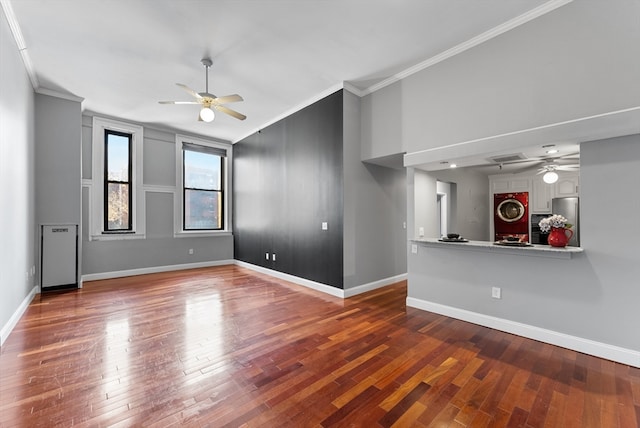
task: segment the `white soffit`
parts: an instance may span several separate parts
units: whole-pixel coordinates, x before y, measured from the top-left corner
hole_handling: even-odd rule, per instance
[[[454,161],[458,159],[473,159],[475,155],[479,159],[485,159],[487,153],[505,153],[558,142],[572,142],[577,143],[640,133],[640,106],[632,108],[590,116],[503,134],[454,144],[448,146],[409,153],[404,156],[404,167],[417,167],[428,170],[441,169],[437,167],[440,161]]]

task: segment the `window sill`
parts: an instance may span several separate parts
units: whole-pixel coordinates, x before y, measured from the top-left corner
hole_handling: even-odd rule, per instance
[[[182,231],[174,233],[174,238],[182,238],[203,237],[213,237],[232,236],[232,231],[223,230],[221,231]]]
[[[96,241],[109,241],[126,240],[145,239],[147,235],[138,233],[139,234],[133,233],[111,233],[107,234],[91,235],[89,240]]]

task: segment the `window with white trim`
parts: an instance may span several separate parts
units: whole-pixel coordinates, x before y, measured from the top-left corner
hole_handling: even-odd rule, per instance
[[[132,164],[131,160],[132,140],[132,134],[105,129],[104,134],[104,172],[103,176],[104,184],[103,192],[104,196],[103,211],[103,218],[104,222],[103,229],[104,233],[111,232],[128,232],[132,230],[132,185]]]
[[[104,118],[94,117],[92,137],[92,171],[91,188],[92,200],[90,218],[91,239],[120,239],[143,238],[145,234],[144,213],[144,195],[142,187],[142,166],[143,128],[139,126]]]
[[[229,190],[231,146],[227,144],[217,143],[185,136],[177,135],[176,140],[177,181],[176,186],[176,234],[195,235],[216,233],[229,231]]]

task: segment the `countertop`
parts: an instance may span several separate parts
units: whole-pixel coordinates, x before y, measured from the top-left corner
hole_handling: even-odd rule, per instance
[[[570,258],[585,251],[580,247],[569,247],[559,248],[546,245],[516,246],[506,246],[498,245],[493,242],[485,241],[451,242],[445,242],[441,241],[437,238],[418,238],[410,240],[412,243],[445,249],[483,251],[489,251],[499,253],[515,254],[525,256],[543,257],[564,258]]]

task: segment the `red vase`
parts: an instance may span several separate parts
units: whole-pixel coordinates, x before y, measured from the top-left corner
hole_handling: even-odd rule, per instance
[[[573,235],[573,231],[571,229],[559,228],[552,228],[548,237],[548,245],[555,247],[565,247]]]

